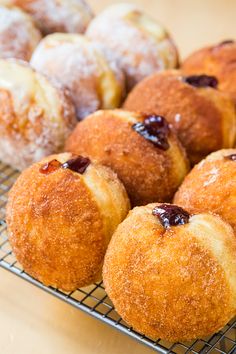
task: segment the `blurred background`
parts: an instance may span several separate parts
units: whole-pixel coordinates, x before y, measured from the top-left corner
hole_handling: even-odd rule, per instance
[[[9,354],[97,354],[150,354],[154,352],[109,327],[54,298],[4,270],[0,269],[1,288],[0,293],[0,306],[1,310],[0,327],[0,353]],[[172,34],[180,50],[182,58],[195,49],[210,43],[218,42],[224,39],[236,38],[236,26],[235,22],[236,6],[236,0],[130,0],[130,2],[142,5],[148,13],[164,24]],[[108,5],[120,1],[102,0],[87,0],[96,13]]]

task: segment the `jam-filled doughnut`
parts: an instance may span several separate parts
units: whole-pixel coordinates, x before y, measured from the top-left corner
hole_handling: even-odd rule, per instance
[[[71,291],[89,284],[100,279],[104,255],[111,236],[117,226],[125,217],[129,209],[129,201],[124,188],[114,172],[108,168],[92,162],[88,158],[65,153],[50,156],[30,167],[22,173],[11,190],[7,207],[7,221],[10,242],[17,259],[22,265],[25,271],[44,284],[60,288],[67,291]]]
[[[0,160],[16,168],[21,170],[33,163],[50,154],[62,151],[66,139],[76,124],[76,118],[74,106],[67,89],[63,89],[55,81],[53,84],[44,76],[36,72],[27,64],[20,61],[12,60],[6,60],[0,59]]]
[[[232,228],[219,217],[209,214],[200,214],[192,215],[176,205],[160,204],[150,204],[146,206],[133,209],[125,220],[118,227],[111,240],[105,258],[103,270],[103,277],[106,290],[116,309],[123,319],[137,331],[155,339],[159,338],[173,342],[184,341],[205,337],[218,331],[230,320],[234,317],[236,309],[236,240]]]
[[[153,113],[165,116],[168,121],[176,130],[179,138],[186,150],[192,164],[196,163],[212,152],[224,148],[233,148],[236,135],[236,115],[234,103],[228,95],[219,91],[217,88],[218,81],[215,77],[205,75],[185,76],[178,71],[171,70],[164,72],[155,74],[145,79],[135,87],[128,97],[123,108],[152,114]]]
[[[111,61],[115,60],[126,75],[127,81],[127,89],[129,90],[138,82],[154,72],[168,68],[175,68],[178,64],[178,57],[177,50],[171,38],[165,29],[156,21],[143,12],[140,8],[133,4],[118,3],[111,6],[106,9],[92,20],[86,32],[87,36],[93,40],[101,46],[107,58]]]
[[[187,74],[185,75],[203,74],[203,73],[216,76],[219,81],[219,89],[229,93],[236,103],[236,42],[233,40],[226,40],[222,42],[215,45],[206,47],[192,53],[183,63],[182,70]]]
[[[123,73],[114,65],[110,66],[100,50],[90,41],[81,35],[75,34],[60,34],[56,33],[48,36],[43,39],[35,51],[30,64],[37,70],[60,81],[64,86],[70,89],[76,108],[78,120],[101,108],[105,109],[118,107],[122,96],[123,82]]]
[[[93,16],[92,12],[89,6],[86,1],[82,0],[9,0],[10,3],[15,5],[21,8],[32,16],[36,22],[37,26],[42,30],[43,34],[47,34],[55,32],[62,32],[83,33]]]
[[[204,160],[194,167],[192,171],[187,176],[175,196],[174,202],[182,206],[191,212],[210,212],[218,214],[229,223],[230,223],[236,233],[236,149],[224,149],[211,154]]]
[[[30,60],[32,53],[37,45],[41,38],[40,32],[35,26],[30,16],[25,13],[19,9],[11,7],[3,6],[2,7],[0,3],[0,58],[16,58],[21,59],[26,61]]]
[[[120,110],[111,110],[109,111],[99,111],[88,117],[83,121],[79,123],[69,138],[66,144],[66,150],[71,152],[88,156],[107,166],[111,167],[118,175],[125,186],[129,196],[133,205],[142,205],[154,201],[166,201],[170,200],[186,174],[188,170],[188,163],[183,148],[169,126],[164,117],[152,115],[148,116]]]

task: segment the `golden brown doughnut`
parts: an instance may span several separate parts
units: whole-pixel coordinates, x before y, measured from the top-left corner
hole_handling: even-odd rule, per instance
[[[211,154],[204,160],[194,167],[192,171],[187,176],[175,196],[174,202],[182,206],[191,212],[212,212],[218,214],[229,223],[230,223],[236,233],[236,149],[224,149]]]
[[[92,163],[89,159],[72,155],[68,153],[53,155],[33,165],[22,173],[11,190],[7,207],[7,221],[10,242],[17,259],[22,265],[25,271],[44,284],[60,288],[67,291],[71,291],[89,284],[100,279],[102,265],[105,252],[111,236],[117,226],[125,217],[129,209],[129,201],[124,188],[114,173],[106,167]]]
[[[43,33],[47,34],[55,32],[62,32],[83,33],[93,16],[92,12],[86,1],[82,0],[8,0],[8,2],[17,6],[21,8],[32,16]]]
[[[217,77],[219,81],[219,89],[230,94],[233,100],[236,102],[236,42],[232,40],[227,40],[221,43],[203,48],[191,54],[183,63],[182,70],[188,75],[196,74],[200,74],[204,73],[209,75],[213,75]]]
[[[154,201],[166,201],[170,200],[186,174],[189,166],[183,149],[175,135],[169,127],[164,118],[153,116],[147,117],[143,115],[121,110],[112,110],[108,111],[99,111],[88,117],[83,121],[79,123],[74,131],[69,138],[66,144],[66,150],[78,154],[88,156],[111,168],[116,172],[126,188],[129,196],[133,205],[142,205]]]
[[[140,8],[133,4],[119,3],[110,6],[92,20],[86,32],[87,36],[101,46],[108,60],[112,62],[116,61],[121,69],[125,72],[127,81],[127,89],[130,90],[136,84],[145,77],[157,71],[169,68],[175,68],[178,64],[178,53],[173,41],[167,31],[156,21],[143,12]]]
[[[19,9],[11,7],[1,6],[0,4],[0,58],[16,58],[21,59],[26,61],[30,60],[33,51],[37,45],[41,38],[40,32],[35,26],[30,16],[25,13]]]
[[[60,34],[56,33],[48,36],[42,40],[32,56],[31,65],[37,70],[50,77],[55,78],[61,82],[64,86],[70,89],[76,108],[78,119],[81,119],[101,108],[115,108],[119,105],[122,95],[123,84],[124,85],[122,72],[114,65],[110,67],[102,53],[98,50],[94,44],[83,36],[76,34]]]
[[[159,114],[165,116],[169,123],[174,126],[192,164],[196,163],[212,152],[224,148],[230,148],[234,146],[236,135],[236,113],[234,104],[228,95],[217,90],[217,80],[213,77],[209,77],[204,75],[198,76],[184,76],[178,71],[165,71],[161,73],[157,73],[147,78],[137,85],[129,95],[123,107],[134,112],[134,110],[151,114]]]
[[[219,217],[209,214],[198,214],[191,216],[181,208],[171,205],[150,204],[146,206],[133,209],[123,223],[119,225],[111,240],[105,258],[103,270],[103,277],[106,291],[113,302],[116,309],[123,319],[137,331],[155,339],[159,338],[173,342],[190,340],[204,337],[220,330],[235,315],[236,307],[236,240],[232,228]]]
[[[36,72],[27,64],[23,62],[14,60],[6,60],[0,59],[0,160],[16,168],[21,170],[33,163],[52,153],[60,152],[64,146],[65,140],[76,124],[75,110],[68,92],[55,82],[53,84],[44,76]]]

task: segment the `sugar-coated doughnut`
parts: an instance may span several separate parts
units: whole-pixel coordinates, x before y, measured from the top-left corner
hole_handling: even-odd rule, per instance
[[[21,8],[32,16],[43,33],[47,34],[55,32],[62,32],[83,33],[93,16],[92,12],[89,6],[86,1],[82,0],[7,0],[11,3]]]
[[[182,70],[188,75],[199,74],[203,73],[216,76],[219,81],[219,87],[222,91],[227,92],[231,95],[232,99],[236,102],[236,42],[233,40],[226,40],[222,42],[215,45],[206,47],[192,53],[183,63]]]
[[[203,75],[185,76],[180,72],[176,70],[170,70],[154,74],[145,79],[134,88],[129,95],[123,107],[132,111],[139,111],[148,114],[159,114],[165,116],[169,123],[174,126],[192,164],[196,163],[212,152],[224,148],[233,148],[236,136],[236,113],[234,103],[228,95],[218,90],[218,82],[216,78],[212,76]]]
[[[35,26],[30,16],[25,13],[19,9],[12,7],[0,6],[0,58],[16,58],[21,59],[26,61],[30,60],[33,51],[37,45],[41,38],[40,32]]]
[[[142,205],[154,201],[170,201],[173,195],[188,171],[188,162],[184,151],[176,136],[167,123],[164,117],[156,116],[147,116],[122,110],[108,110],[106,111],[98,111],[79,123],[69,138],[66,144],[66,150],[78,154],[88,156],[113,169],[125,186],[129,196],[133,205]]]
[[[236,149],[224,149],[211,154],[204,160],[194,167],[192,171],[187,175],[183,183],[180,187],[174,198],[174,202],[182,206],[191,212],[212,212],[218,214],[229,223],[230,223],[236,234]]]
[[[33,163],[50,154],[63,151],[65,140],[76,124],[76,118],[74,106],[69,95],[68,90],[64,89],[56,82],[52,83],[44,76],[36,72],[26,63],[14,60],[6,60],[0,59],[0,160],[16,168],[21,170]]]
[[[175,68],[178,64],[178,57],[177,50],[171,38],[163,26],[143,12],[140,8],[133,4],[118,3],[110,6],[92,20],[86,32],[87,36],[100,45],[109,61],[116,61],[120,67],[125,72],[127,80],[127,89],[129,90],[138,82],[154,72],[168,68]]]
[[[50,77],[56,78],[66,87],[70,89],[76,108],[78,120],[101,108],[116,108],[119,104],[123,93],[122,92],[124,84],[123,79],[123,74],[114,63],[111,67],[101,52],[91,41],[80,35],[76,34],[60,34],[56,33],[48,36],[43,39],[35,51],[30,63],[34,68]]]
[[[71,291],[89,284],[100,279],[104,255],[111,236],[117,226],[125,217],[129,209],[129,201],[124,188],[114,172],[108,168],[91,162],[88,158],[65,153],[50,156],[30,167],[22,173],[11,190],[7,207],[7,221],[10,242],[17,259],[22,265],[25,271],[44,284],[60,288],[67,291]]]
[[[118,227],[109,245],[104,261],[103,276],[106,291],[113,302],[116,309],[123,319],[137,331],[155,339],[159,338],[173,342],[190,340],[212,335],[226,325],[226,323],[234,317],[236,310],[236,240],[232,228],[219,217],[209,214],[202,214],[190,215],[184,210],[176,205],[150,204],[146,206],[133,209],[125,220]]]

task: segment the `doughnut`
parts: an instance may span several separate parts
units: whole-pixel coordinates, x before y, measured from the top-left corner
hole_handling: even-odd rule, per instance
[[[219,215],[232,226],[236,233],[236,149],[225,149],[213,153],[208,156],[197,165],[193,169],[187,176],[174,197],[174,202],[185,208],[191,212],[211,212]]]
[[[123,183],[129,195],[132,205],[142,205],[154,201],[170,201],[188,171],[189,165],[184,151],[176,136],[169,126],[164,117],[158,116],[146,116],[139,114],[122,110],[108,110],[106,111],[99,111],[89,116],[83,121],[79,123],[66,142],[66,150],[76,154],[81,154],[89,157],[113,169]]]
[[[117,226],[125,217],[129,209],[129,201],[124,188],[114,172],[108,168],[92,162],[89,158],[79,156],[75,156],[69,153],[65,153],[50,156],[26,169],[19,177],[11,190],[7,207],[7,221],[10,242],[17,259],[21,264],[26,272],[44,284],[69,291],[88,285],[100,279],[104,255],[111,236]]]
[[[36,49],[31,60],[31,65],[37,70],[50,77],[55,78],[61,82],[64,86],[70,89],[76,108],[78,119],[82,119],[88,115],[101,108],[107,109],[110,108],[116,108],[119,104],[122,96],[123,76],[122,72],[114,65],[110,67],[100,50],[90,41],[78,34],[53,34],[44,38]]]
[[[146,206],[134,208],[125,220],[118,227],[111,240],[104,260],[103,275],[105,289],[121,317],[135,330],[152,338],[160,338],[171,342],[186,341],[204,337],[213,334],[222,328],[234,317],[236,309],[236,240],[232,228],[218,216],[202,213],[191,215],[183,209],[176,205],[162,204],[150,204]]]
[[[196,51],[189,56],[183,63],[182,68],[183,72],[187,75],[201,74],[204,73],[210,75],[216,76],[219,81],[219,89],[230,94],[233,100],[236,102],[236,42],[232,40],[227,40],[222,42],[215,45],[206,47]]]
[[[127,82],[127,90],[129,90],[136,84],[145,77],[157,71],[169,68],[175,68],[178,64],[178,53],[173,41],[167,31],[156,21],[143,12],[140,8],[133,4],[118,3],[110,6],[92,20],[86,31],[86,35],[100,45],[106,57],[111,62],[116,61],[125,74]]]
[[[213,76],[201,75],[185,76],[180,72],[176,70],[170,70],[160,73],[154,74],[140,82],[131,92],[124,104],[124,108],[128,110],[144,112],[148,114],[156,113],[165,116],[168,121],[176,130],[178,136],[183,145],[192,164],[195,164],[212,152],[224,148],[233,148],[236,136],[236,113],[234,103],[228,95],[222,92],[217,89],[217,79]]]
[[[44,35],[49,34],[55,32],[62,32],[83,33],[93,16],[92,12],[86,1],[82,0],[9,0],[10,3],[15,5],[19,7],[30,14],[35,20],[37,25],[41,30]]]
[[[35,26],[30,16],[29,16],[19,9],[3,6],[2,7],[0,3],[0,58],[15,58],[24,60],[29,61],[31,57],[33,51],[37,45],[41,38],[40,32]]]
[[[52,83],[47,78],[33,70],[28,64],[21,61],[1,59],[0,62],[0,160],[8,164],[17,169],[21,170],[33,163],[50,154],[59,152],[63,149],[66,139],[73,129],[77,122],[73,103],[67,90],[62,88],[57,82]]]

